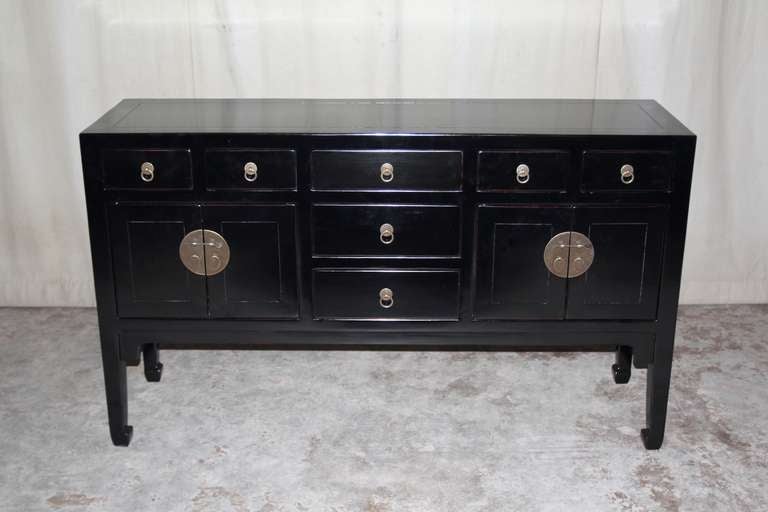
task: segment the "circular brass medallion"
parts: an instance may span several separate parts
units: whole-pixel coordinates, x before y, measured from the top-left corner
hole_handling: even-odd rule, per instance
[[[179,248],[179,257],[186,268],[191,272],[197,275],[213,276],[223,271],[230,261],[230,249],[226,240],[215,231],[198,229],[190,232],[182,239]]]
[[[590,239],[582,233],[574,231],[567,231],[555,235],[545,246],[543,257],[545,266],[554,275],[561,278],[574,278],[586,273],[594,261],[594,248]]]

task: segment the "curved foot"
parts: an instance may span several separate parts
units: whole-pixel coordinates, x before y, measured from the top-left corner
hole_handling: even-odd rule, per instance
[[[618,364],[613,364],[612,369],[613,379],[616,384],[625,384],[629,382],[631,374],[629,368],[622,366]]]
[[[130,425],[125,425],[120,429],[116,431],[112,429],[110,433],[112,441],[115,446],[128,446],[132,438],[133,431],[133,427]]]
[[[663,434],[653,434],[650,429],[646,428],[641,430],[641,438],[646,449],[649,450],[657,450],[661,447],[663,440]]]
[[[158,382],[161,380],[163,365],[159,360],[159,351],[156,344],[148,344],[143,347],[144,371],[146,380],[150,382]]]
[[[632,347],[624,346],[618,346],[615,355],[615,364],[612,365],[612,371],[614,382],[617,384],[625,384],[629,382],[631,375],[631,371],[633,351]]]
[[[163,367],[162,363],[159,362],[152,366],[147,366],[145,363],[144,371],[146,380],[150,382],[159,382],[161,379]]]

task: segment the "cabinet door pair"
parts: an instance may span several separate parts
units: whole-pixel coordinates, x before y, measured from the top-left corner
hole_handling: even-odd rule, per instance
[[[656,315],[665,234],[667,226],[667,206],[620,207],[580,206],[481,206],[477,208],[477,232],[474,317],[480,319],[653,319]],[[594,249],[594,260],[586,272],[578,277],[562,278],[551,273],[544,261],[544,248],[556,234],[569,231],[578,232],[588,236]]]
[[[208,317],[229,318],[297,318],[297,280],[295,232],[295,208],[292,204],[267,205],[117,204],[109,208],[110,232],[118,315],[127,318],[151,317],[202,318]],[[199,275],[187,269],[180,258],[180,245],[186,234],[202,229],[214,231],[223,237],[229,248],[229,261],[223,271],[214,275]]]

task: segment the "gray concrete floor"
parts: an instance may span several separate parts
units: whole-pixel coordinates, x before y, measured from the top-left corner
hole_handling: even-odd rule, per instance
[[[683,307],[680,316],[666,442],[660,452],[645,452],[638,436],[644,421],[645,371],[635,371],[629,385],[619,386],[611,382],[609,354],[345,352],[162,352],[165,371],[161,384],[146,383],[141,368],[129,368],[130,421],[136,429],[130,448],[113,448],[108,436],[95,311],[90,309],[0,309],[0,511],[204,511],[267,512],[510,511],[768,510],[768,306]]]

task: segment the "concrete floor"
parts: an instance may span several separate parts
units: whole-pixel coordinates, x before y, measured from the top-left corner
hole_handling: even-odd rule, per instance
[[[610,379],[610,354],[295,352],[162,352],[165,371],[161,384],[146,383],[141,368],[129,368],[130,422],[136,428],[130,448],[113,448],[108,436],[95,313],[92,309],[0,309],[0,511],[213,511],[258,512],[524,511],[768,510],[768,306],[683,307],[680,318],[666,441],[660,452],[645,452],[638,436],[644,421],[645,371],[635,371],[629,385],[617,386]]]

